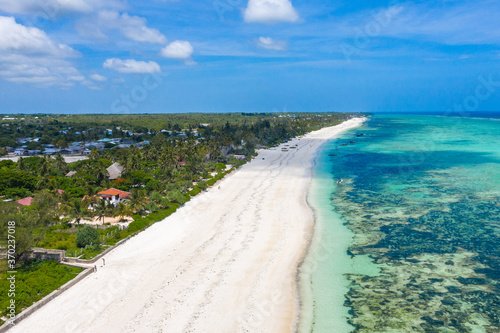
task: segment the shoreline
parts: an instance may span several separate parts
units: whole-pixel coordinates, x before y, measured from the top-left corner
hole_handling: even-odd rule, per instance
[[[298,327],[300,308],[298,269],[307,254],[315,221],[305,198],[311,181],[312,163],[320,147],[338,134],[360,123],[360,118],[355,118],[338,125],[310,133],[300,139],[292,139],[287,145],[297,144],[298,148],[283,153],[279,147],[260,151],[258,158],[221,180],[219,189],[214,187],[191,200],[175,213],[141,233],[107,255],[105,267],[98,267],[98,272],[87,277],[14,327],[10,332],[146,332],[164,330],[175,332],[189,331],[198,332],[214,331],[229,332],[292,332]]]
[[[314,314],[315,300],[311,285],[313,272],[317,269],[319,263],[325,259],[325,254],[321,252],[329,253],[331,249],[325,242],[322,227],[323,214],[318,206],[317,198],[312,197],[318,195],[319,182],[315,177],[321,176],[323,170],[319,170],[321,162],[319,159],[326,157],[324,149],[333,140],[345,132],[361,126],[368,118],[356,118],[357,122],[331,137],[326,139],[316,150],[312,159],[310,171],[310,178],[307,190],[305,194],[305,199],[313,219],[313,223],[311,227],[310,236],[304,256],[302,260],[298,265],[296,281],[298,287],[299,303],[298,320],[295,332],[313,332],[315,318]],[[328,179],[331,183],[334,179]],[[332,241],[328,237],[327,241]]]

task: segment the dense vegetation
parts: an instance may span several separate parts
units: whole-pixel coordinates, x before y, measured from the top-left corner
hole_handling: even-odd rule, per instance
[[[26,260],[17,270],[15,275],[16,281],[15,296],[16,306],[16,313],[20,312],[22,309],[27,308],[78,275],[83,269],[73,267],[60,265],[55,261]],[[9,290],[9,281],[3,277],[0,280],[0,316],[5,316],[7,313],[7,308],[10,304],[10,300],[7,294]]]
[[[185,132],[189,134],[198,129],[204,137],[214,139],[218,141],[235,139],[234,144],[239,144],[239,140],[254,139],[262,144],[273,144],[288,138],[330,125],[336,124],[352,115],[351,114],[337,113],[301,113],[293,115],[287,114],[267,113],[235,113],[233,114],[162,114],[120,115],[48,115],[44,114],[5,116],[0,127],[0,147],[16,147],[20,145],[18,140],[22,138],[41,138],[36,142],[31,142],[32,148],[40,148],[44,144],[52,144],[62,148],[76,141],[90,141],[108,137],[128,138],[135,141],[150,140],[160,133],[172,137],[176,133]]]
[[[322,127],[336,124],[352,116],[347,114],[301,114],[297,116],[268,114],[229,114],[219,115],[192,114],[188,115],[73,115],[17,116],[17,120],[6,121],[0,128],[0,145],[21,146],[21,138],[39,138],[37,145],[53,144],[62,148],[75,140],[83,141],[100,139],[112,136],[128,136],[136,141],[147,139],[151,143],[143,147],[115,148],[92,152],[91,159],[66,165],[62,156],[58,154],[55,158],[41,157],[22,158],[17,164],[11,161],[0,161],[0,195],[7,199],[18,199],[31,195],[42,189],[63,189],[67,194],[66,200],[94,195],[98,190],[113,187],[124,190],[143,187],[147,195],[157,192],[177,203],[183,204],[181,194],[185,194],[193,181],[209,179],[211,173],[223,171],[227,162],[234,165],[238,161],[231,155],[253,155],[258,147],[271,146],[291,138]],[[106,169],[114,162],[119,162],[126,170],[121,179],[108,181]],[[77,171],[74,177],[65,177],[68,171]]]

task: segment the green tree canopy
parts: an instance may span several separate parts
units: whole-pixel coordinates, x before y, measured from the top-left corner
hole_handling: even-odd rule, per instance
[[[92,244],[97,245],[100,243],[100,235],[97,229],[93,228],[89,226],[84,226],[78,230],[76,235],[75,242],[77,246],[77,247],[82,248]]]

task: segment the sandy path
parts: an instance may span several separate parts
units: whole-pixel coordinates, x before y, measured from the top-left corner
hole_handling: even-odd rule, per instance
[[[328,139],[342,131],[359,125],[360,119],[353,119],[338,126],[314,132],[299,140],[291,141],[289,145],[298,144],[298,148],[282,153],[280,148],[262,151],[256,159],[228,177],[215,187],[193,199],[176,213],[125,243],[106,257],[106,265],[49,303],[13,328],[9,332],[123,332],[290,332],[295,330],[299,307],[296,286],[297,265],[303,256],[312,232],[313,218],[304,198],[310,179],[311,160],[317,148]]]
[[[70,163],[82,160],[85,160],[89,158],[89,156],[67,156],[63,155],[63,157],[66,163]],[[0,157],[0,161],[3,160],[11,160],[15,162],[16,162],[19,160],[19,156],[15,156],[11,154],[8,155],[3,157]],[[24,158],[30,157],[28,156],[20,156]],[[44,157],[41,155],[36,155],[39,157]]]

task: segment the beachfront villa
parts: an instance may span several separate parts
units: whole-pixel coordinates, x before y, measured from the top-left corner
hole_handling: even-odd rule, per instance
[[[97,193],[97,195],[101,198],[99,199],[107,200],[107,201],[115,206],[122,202],[128,201],[131,194],[130,192],[123,191],[113,188],[107,190]]]

